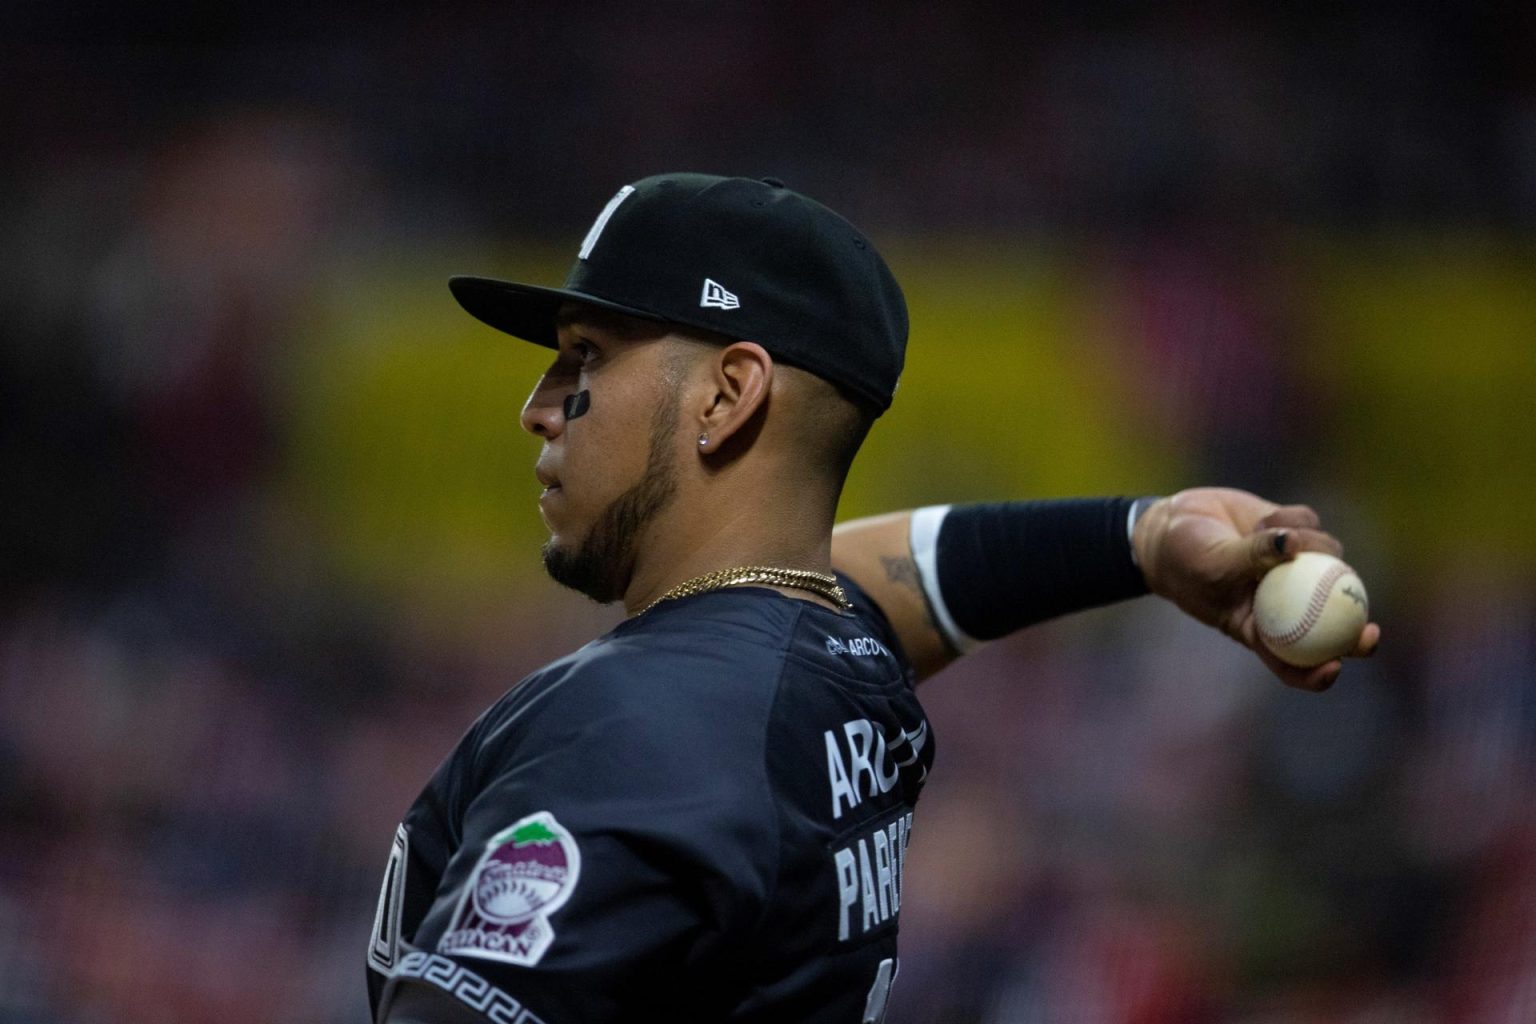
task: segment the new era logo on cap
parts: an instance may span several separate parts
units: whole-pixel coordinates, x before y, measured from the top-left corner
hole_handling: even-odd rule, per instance
[[[712,279],[705,278],[700,303],[700,307],[728,310],[740,308],[740,302],[737,296]]]

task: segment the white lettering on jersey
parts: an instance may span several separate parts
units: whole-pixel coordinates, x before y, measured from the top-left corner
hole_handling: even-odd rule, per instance
[[[860,1024],[880,1024],[884,1021],[891,987],[899,970],[899,964],[895,958],[885,958],[878,966],[875,979],[867,995],[865,1008]]]
[[[848,941],[855,935],[866,934],[896,917],[900,910],[906,845],[909,840],[913,813],[908,812],[888,824],[874,828],[833,852],[833,865],[838,893],[838,941]]]
[[[896,911],[895,897],[893,890],[893,874],[887,837],[884,829],[876,829],[871,835],[876,886],[876,892],[882,919],[893,915]]]
[[[847,741],[850,757],[849,778],[856,793],[862,789],[860,782],[861,776],[869,776],[869,795],[874,796],[877,791],[876,773],[871,765],[870,758],[874,729],[868,719],[858,719],[845,722],[843,728]]]
[[[834,819],[840,818],[842,813],[841,803],[845,801],[850,809],[858,804],[860,798],[851,785],[838,747],[831,730],[826,730],[824,734],[827,756],[828,770],[832,799],[832,809]]]
[[[849,911],[857,900],[859,894],[857,873],[853,854],[849,848],[845,847],[837,850],[834,855],[834,863],[840,896],[839,941],[846,941],[849,937]]]
[[[862,897],[862,906],[863,930],[867,932],[884,921],[884,917],[879,906],[871,870],[867,842],[862,839],[854,844],[857,850],[860,873],[860,890]]]
[[[866,797],[873,797],[892,791],[899,778],[899,765],[890,757],[885,736],[882,730],[866,719],[854,719],[843,724],[841,744],[833,730],[824,730],[833,817],[839,819],[846,809],[857,807]],[[916,757],[916,752],[901,764],[911,763]]]
[[[826,639],[826,646],[829,654],[840,655],[871,656],[890,655],[889,651],[878,639],[871,637],[860,637],[844,639],[828,635]]]

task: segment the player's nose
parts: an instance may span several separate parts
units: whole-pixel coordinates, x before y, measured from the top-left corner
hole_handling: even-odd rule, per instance
[[[563,408],[564,390],[554,386],[547,377],[541,379],[530,395],[521,412],[520,421],[523,430],[547,440],[556,437],[563,431],[565,420]]]

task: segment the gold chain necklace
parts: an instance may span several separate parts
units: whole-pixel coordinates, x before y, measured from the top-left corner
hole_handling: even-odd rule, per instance
[[[644,607],[639,614],[643,614],[663,601],[684,597],[741,584],[762,584],[805,590],[826,598],[845,610],[853,606],[833,575],[807,570],[762,566],[743,566],[706,573],[687,580],[670,589]]]

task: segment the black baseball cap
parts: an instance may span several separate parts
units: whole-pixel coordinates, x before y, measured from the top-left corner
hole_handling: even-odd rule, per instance
[[[706,329],[732,338],[756,341],[777,358],[831,381],[881,413],[889,407],[901,372],[908,331],[907,310],[901,289],[883,259],[864,235],[839,214],[772,179],[729,178],[690,172],[652,176],[623,187],[605,206],[588,232],[563,288],[547,287],[461,275],[450,279],[451,292],[470,314],[500,331],[551,348],[557,347],[555,318],[561,304],[570,300],[634,316]]]

